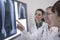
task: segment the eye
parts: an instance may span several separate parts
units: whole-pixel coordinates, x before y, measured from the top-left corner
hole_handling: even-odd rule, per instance
[[[41,16],[41,14],[38,14],[38,16]]]

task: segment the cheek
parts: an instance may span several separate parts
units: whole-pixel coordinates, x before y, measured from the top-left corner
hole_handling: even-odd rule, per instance
[[[41,19],[43,17],[41,16],[36,16],[37,19]]]
[[[53,17],[52,15],[52,21],[54,22],[56,20],[54,15]]]
[[[52,21],[56,20],[55,19],[55,16],[53,14],[51,17]]]
[[[39,18],[42,18],[42,16],[39,16]]]
[[[50,16],[46,16],[44,19],[46,20],[44,21],[48,23],[52,21],[51,20]]]
[[[49,19],[51,22],[53,18],[52,14],[50,17],[49,15]]]
[[[36,17],[36,20],[41,21],[42,17],[40,15],[37,19]]]
[[[40,19],[39,16],[35,16],[35,20],[39,20]]]
[[[44,16],[39,16],[40,21],[43,17]]]
[[[46,16],[45,19],[46,21],[49,20],[49,17]]]

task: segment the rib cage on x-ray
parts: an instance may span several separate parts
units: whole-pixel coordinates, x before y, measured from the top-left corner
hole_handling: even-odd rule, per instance
[[[13,1],[11,0],[0,0],[0,17],[1,15],[0,20],[0,34],[1,32],[0,36],[2,34],[3,35],[2,38],[5,37],[5,38],[10,36],[16,33],[16,26],[15,21],[14,8]],[[2,22],[1,23],[1,21],[2,21]]]
[[[18,17],[19,19],[23,19],[26,18],[25,12],[26,14],[24,6],[23,6],[21,2],[18,7]]]

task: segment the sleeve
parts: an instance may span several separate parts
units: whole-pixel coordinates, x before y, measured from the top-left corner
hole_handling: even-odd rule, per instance
[[[52,32],[48,38],[50,40],[54,40],[54,38],[57,34],[58,32],[58,28],[57,27],[53,27],[52,30]]]
[[[43,27],[40,27],[38,30],[33,33],[32,32],[31,38],[32,36],[32,40],[41,40],[42,35]]]

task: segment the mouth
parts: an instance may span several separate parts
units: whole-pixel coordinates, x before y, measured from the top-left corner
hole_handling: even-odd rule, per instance
[[[50,21],[46,19],[45,21],[48,22]]]

